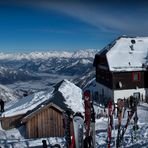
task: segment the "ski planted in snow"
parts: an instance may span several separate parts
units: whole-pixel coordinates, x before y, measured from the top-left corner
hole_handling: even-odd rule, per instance
[[[138,127],[137,122],[138,121],[137,110],[138,101],[137,100],[135,97],[131,96],[130,99],[130,111],[128,111],[128,116],[126,124],[123,129],[120,137],[120,141],[124,140],[123,139],[123,137],[129,124],[131,119],[132,119],[132,118],[135,113],[134,120],[134,125],[133,130],[135,127],[137,131]]]
[[[123,140],[124,135],[131,120],[134,114],[135,114],[134,119],[134,128],[138,129],[137,120],[138,122],[137,112],[137,108],[138,102],[136,98],[132,96],[131,96],[129,101],[129,105],[130,109],[128,112],[128,116],[127,121],[124,127],[123,128],[121,134],[120,132],[117,138],[117,148],[118,148]]]
[[[85,136],[88,137],[89,136],[90,128],[91,113],[91,109],[90,98],[90,91],[88,90],[84,92],[84,100],[85,114],[85,127],[86,131]]]
[[[110,146],[112,135],[113,121],[113,115],[114,111],[112,105],[112,100],[109,100],[108,105],[108,128],[107,132],[108,132],[107,144],[107,148],[110,148]]]
[[[117,110],[118,124],[118,130],[116,143],[116,147],[119,148],[120,147],[121,139],[120,137],[121,133],[121,127],[122,117],[124,104],[124,100],[122,99],[118,99],[117,104]]]
[[[92,147],[95,148],[95,142],[96,144],[95,139],[95,134],[96,136],[95,129],[95,113],[93,105],[93,103],[91,100],[91,117],[90,130],[90,135],[92,138]]]
[[[64,115],[63,122],[63,126],[65,130],[65,135],[66,143],[66,147],[69,148],[71,144],[71,134],[70,125],[71,117],[71,113],[68,109],[64,114],[63,117]]]
[[[75,148],[83,148],[83,134],[84,124],[84,120],[82,114],[79,112],[77,112],[73,117],[73,123],[74,131],[74,135],[75,139],[74,137]]]
[[[84,98],[85,114],[85,128],[86,130],[84,142],[84,147],[87,148],[95,148],[95,113],[92,100],[91,99],[91,95],[89,90],[86,90],[84,93]]]

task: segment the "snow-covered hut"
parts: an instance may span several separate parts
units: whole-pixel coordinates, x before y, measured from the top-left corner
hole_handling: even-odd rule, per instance
[[[5,130],[6,129],[22,125],[22,124],[25,125],[26,133],[27,138],[31,138],[46,137],[54,136],[59,137],[64,136],[63,121],[63,114],[66,110],[70,110],[72,114],[73,113],[78,111],[83,113],[84,111],[82,97],[82,90],[78,87],[72,83],[67,80],[63,80],[55,86],[55,89],[50,92],[40,92],[35,94],[31,96],[26,97],[19,101],[14,103],[14,105],[10,106],[2,115],[1,120],[2,126]],[[15,117],[20,117],[16,119],[15,121]]]

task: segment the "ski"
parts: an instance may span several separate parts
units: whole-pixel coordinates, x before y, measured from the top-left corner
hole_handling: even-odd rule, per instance
[[[113,111],[114,113],[112,106],[112,102],[113,101],[109,100],[108,105],[108,127],[107,134],[108,132],[107,144],[107,148],[110,148],[110,146],[112,135],[113,121]]]
[[[138,121],[137,112],[137,106],[138,104],[137,99],[132,96],[131,95],[129,102],[129,106],[130,110],[128,112],[128,116],[127,121],[125,125],[122,129],[122,131],[120,134],[120,130],[118,126],[118,130],[117,143],[117,148],[118,148],[123,140],[124,135],[131,120],[134,114],[135,114],[134,125],[135,128],[138,128],[137,121]],[[119,124],[121,127],[121,119],[118,118],[121,118],[121,114],[120,117],[117,118],[120,120]],[[120,107],[122,108],[122,103],[118,103],[121,105]]]
[[[81,113],[78,112],[74,114],[76,115],[73,116],[73,121],[74,133],[75,141],[74,139],[75,143],[75,148],[83,148],[83,135],[84,121],[83,117]]]
[[[117,110],[118,124],[118,131],[117,136],[116,147],[119,148],[120,146],[120,142],[121,128],[122,115],[123,111],[124,103],[123,99],[118,99],[117,104]]]
[[[84,147],[87,148],[95,148],[95,113],[93,105],[93,101],[91,99],[91,95],[89,90],[86,90],[84,93],[84,97],[85,113],[85,128],[86,130],[84,142]]]
[[[73,135],[72,135],[70,148],[75,148],[75,139],[74,132],[73,130]]]
[[[90,91],[88,90],[84,92],[84,99],[85,113],[85,126],[86,132],[85,136],[88,137],[90,132],[90,126],[91,114],[91,110],[90,97]]]
[[[137,121],[138,121],[137,112],[137,106],[138,104],[137,99],[132,96],[130,98],[130,102],[129,106],[131,110],[129,111],[128,112],[128,118],[126,123],[123,129],[120,137],[120,141],[124,140],[123,139],[123,137],[129,124],[131,119],[132,119],[132,118],[135,113],[135,119],[134,124],[135,128],[138,128]]]
[[[90,130],[90,135],[92,138],[92,147],[95,148],[95,134],[96,136],[95,129],[95,113],[93,105],[93,103],[91,100],[91,117]]]
[[[71,118],[71,114],[69,110],[68,110],[62,115],[64,116],[63,119],[63,126],[65,130],[65,135],[66,143],[66,147],[69,148],[71,144],[71,135],[70,124]]]

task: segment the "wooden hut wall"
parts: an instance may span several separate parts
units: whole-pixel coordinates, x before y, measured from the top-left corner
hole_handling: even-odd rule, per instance
[[[23,118],[23,115],[17,115],[19,116],[7,117],[3,117],[1,120],[2,128],[6,130],[7,129],[9,129],[20,126],[22,118]]]
[[[59,137],[64,136],[63,121],[62,112],[61,112],[57,109],[53,107],[49,107],[37,113],[33,116],[27,120],[26,126],[26,130],[27,132],[28,138],[35,138],[42,137],[46,137],[53,136],[51,137],[57,136]]]

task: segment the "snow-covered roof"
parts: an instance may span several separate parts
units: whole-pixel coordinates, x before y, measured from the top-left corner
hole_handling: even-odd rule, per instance
[[[8,117],[24,114],[31,110],[32,110],[42,103],[50,98],[52,94],[52,90],[51,92],[46,92],[43,91],[36,93],[32,95],[25,97],[19,100],[11,101],[6,104],[5,112],[2,115],[2,117]]]
[[[42,91],[26,97],[20,100],[11,101],[6,104],[5,111],[1,116],[4,117],[9,117],[18,115],[25,114],[30,111],[30,114],[32,110],[34,113],[34,109],[41,107],[47,104],[52,102],[59,106],[60,107],[66,107],[70,109],[74,112],[80,111],[78,112],[84,112],[83,102],[82,97],[82,90],[74,84],[71,82],[67,80],[63,80],[54,91],[52,90],[51,90],[47,92]],[[60,92],[60,96],[55,94],[59,94]]]
[[[82,97],[82,90],[74,84],[71,82],[67,80],[64,80],[58,89],[59,93],[60,91],[62,95],[65,99],[64,103],[68,106],[68,108],[72,109],[73,112],[84,112],[84,109]]]
[[[115,45],[114,43],[112,47],[108,46],[107,52],[106,54],[109,67],[110,71],[136,71],[145,70],[147,66],[148,60],[148,37],[134,37],[136,38],[130,37],[120,37],[119,39],[115,41]]]

